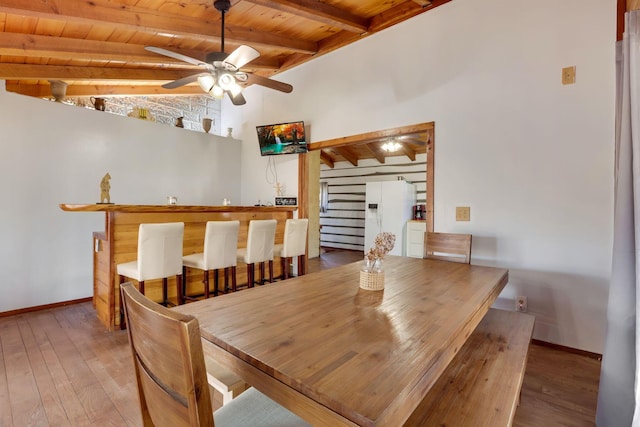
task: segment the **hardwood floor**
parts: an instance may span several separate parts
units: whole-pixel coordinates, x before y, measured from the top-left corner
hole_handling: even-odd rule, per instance
[[[20,426],[137,426],[141,425],[135,380],[126,331],[107,332],[97,319],[91,303],[81,303],[52,309],[0,318],[0,427]],[[595,412],[600,362],[589,357],[532,343],[522,391],[521,403],[516,414],[515,427],[594,426]],[[318,259],[309,260],[309,272],[325,269],[363,258],[360,252],[333,251],[325,253]]]

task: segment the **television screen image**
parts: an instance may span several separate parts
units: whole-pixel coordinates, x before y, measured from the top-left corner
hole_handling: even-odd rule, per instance
[[[256,127],[260,150],[262,156],[307,153],[307,147],[304,123],[303,121],[278,124],[264,125]]]

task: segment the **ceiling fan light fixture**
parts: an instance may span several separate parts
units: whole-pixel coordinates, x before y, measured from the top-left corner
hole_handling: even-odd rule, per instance
[[[229,89],[229,90],[233,97],[235,97],[241,93],[242,92],[242,88],[241,86],[234,82]]]
[[[224,93],[224,91],[219,85],[215,84],[211,89],[209,92],[211,96],[212,96],[215,98],[220,99],[223,97]]]
[[[218,78],[218,83],[223,90],[230,90],[232,86],[236,85],[236,83],[235,79],[233,75],[225,72],[226,73],[221,73]]]
[[[201,88],[204,92],[210,92],[212,89],[215,83],[215,79],[212,75],[208,74],[210,75],[203,75],[198,77],[198,83]]]
[[[248,84],[256,84],[283,92],[288,93],[294,89],[291,85],[254,74],[250,75],[246,72],[241,71],[242,67],[261,55],[257,50],[249,46],[241,45],[229,54],[225,53],[224,45],[225,15],[232,3],[230,0],[214,0],[214,6],[221,14],[220,51],[207,53],[205,61],[158,47],[150,46],[144,46],[146,50],[204,68],[203,72],[180,78],[162,85],[166,89],[172,89],[197,82],[203,91],[213,97],[219,99],[223,98],[226,92],[229,96],[234,105],[243,105],[247,102],[242,95],[243,85]]]

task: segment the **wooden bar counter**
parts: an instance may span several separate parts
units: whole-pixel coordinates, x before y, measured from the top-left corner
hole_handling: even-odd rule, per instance
[[[278,221],[275,239],[275,244],[283,242],[285,220],[293,217],[294,206],[271,207],[261,206],[196,206],[174,205],[133,205],[99,204],[80,205],[76,204],[59,204],[62,210],[72,212],[105,212],[105,231],[93,232],[93,303],[99,319],[110,331],[119,328],[120,308],[119,280],[116,271],[116,264],[132,261],[137,258],[138,227],[143,223],[185,222],[183,249],[184,255],[202,252],[206,222],[214,220],[240,220],[238,247],[246,247],[249,220],[274,219]],[[202,294],[202,272],[198,270],[192,271],[188,269],[185,279],[187,286],[187,294]],[[148,297],[156,301],[161,300],[161,280],[145,281],[145,292]],[[237,279],[239,285],[246,283],[246,265],[238,262]],[[176,298],[175,280],[170,279],[168,287],[170,300]],[[274,262],[274,277],[280,274],[279,262]],[[224,288],[224,274],[220,274],[220,289]],[[213,279],[209,285],[213,290]]]

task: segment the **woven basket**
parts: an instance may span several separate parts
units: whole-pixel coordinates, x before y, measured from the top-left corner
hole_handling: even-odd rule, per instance
[[[360,288],[367,290],[380,290],[384,289],[384,272],[370,272],[360,270]]]

